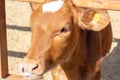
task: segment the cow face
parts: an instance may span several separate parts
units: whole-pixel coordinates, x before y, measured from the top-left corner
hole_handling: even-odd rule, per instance
[[[49,70],[55,66],[59,64],[61,64],[68,60],[69,60],[70,57],[76,46],[77,39],[78,33],[77,28],[79,27],[74,27],[75,25],[73,19],[72,13],[71,10],[68,5],[65,5],[65,3],[61,1],[59,7],[53,11],[48,9],[48,12],[46,8],[43,12],[41,6],[32,13],[31,20],[32,35],[32,39],[31,46],[28,52],[28,53],[24,59],[23,66],[24,69],[22,70],[25,72],[27,72],[35,74],[42,74]],[[73,37],[74,35],[74,39]]]

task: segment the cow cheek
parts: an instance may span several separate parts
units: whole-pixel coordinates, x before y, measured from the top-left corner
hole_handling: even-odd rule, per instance
[[[57,64],[62,63],[60,62],[64,60],[63,59],[66,54],[65,52],[66,52],[67,45],[68,43],[62,40],[63,41],[58,41],[54,42],[54,50],[51,51],[51,52],[53,59],[54,63]]]

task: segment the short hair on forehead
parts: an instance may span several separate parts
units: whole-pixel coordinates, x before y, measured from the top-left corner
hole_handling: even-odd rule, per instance
[[[61,7],[64,5],[64,1],[62,0],[55,0],[57,1],[53,1],[43,4],[42,9],[43,12],[55,12],[61,9]]]

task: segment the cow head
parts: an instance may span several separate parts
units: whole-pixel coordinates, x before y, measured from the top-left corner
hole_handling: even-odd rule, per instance
[[[30,23],[32,31],[32,40],[30,48],[27,54],[24,59],[22,67],[22,73],[27,72],[32,74],[39,75],[43,74],[57,65],[61,64],[69,60],[70,59],[73,52],[76,49],[77,45],[79,39],[80,41],[79,34],[79,30],[80,26],[82,29],[94,30],[97,31],[101,29],[108,24],[109,20],[108,20],[108,16],[105,11],[99,10],[93,10],[89,9],[79,8],[73,5],[71,0],[50,0],[52,1],[47,0],[49,1],[45,3],[40,3],[38,7],[33,12],[31,16],[31,20]],[[101,19],[105,20],[106,16],[108,21],[107,22],[101,20]],[[102,12],[105,16],[104,16],[100,13]],[[102,21],[103,23],[101,24],[100,22]]]

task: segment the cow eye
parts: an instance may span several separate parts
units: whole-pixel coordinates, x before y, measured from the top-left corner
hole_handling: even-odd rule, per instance
[[[66,33],[71,31],[71,25],[70,27],[67,23],[67,25],[63,27],[58,31],[60,32],[55,32],[55,34],[53,35],[57,36],[61,34],[62,33]]]
[[[60,31],[61,33],[70,31],[70,26],[67,26],[63,27]]]

